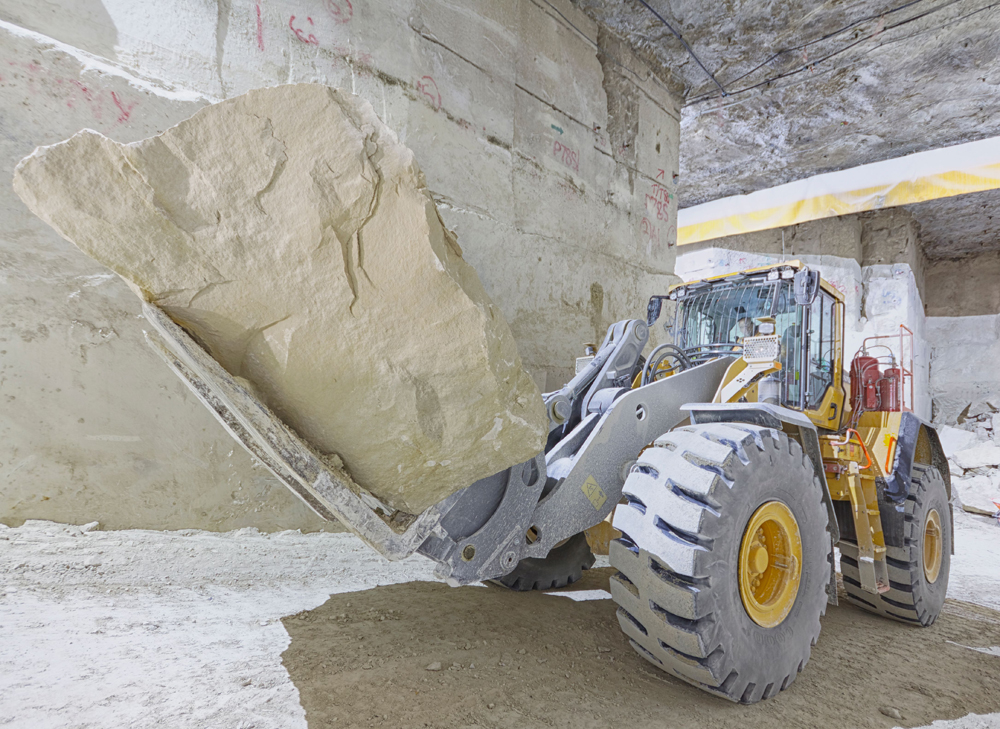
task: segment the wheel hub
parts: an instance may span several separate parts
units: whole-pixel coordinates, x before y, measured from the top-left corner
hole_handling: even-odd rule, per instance
[[[928,514],[925,523],[923,546],[923,564],[924,574],[927,582],[933,584],[937,579],[941,571],[943,549],[942,540],[941,517],[937,510],[931,509]]]
[[[787,506],[779,501],[769,501],[758,508],[749,520],[742,539],[739,556],[738,569],[740,596],[748,616],[756,623],[766,628],[772,628],[781,624],[794,604],[801,579],[802,547],[800,531],[795,517]]]

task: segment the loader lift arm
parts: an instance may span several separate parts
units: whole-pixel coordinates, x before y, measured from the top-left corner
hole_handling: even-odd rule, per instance
[[[604,519],[617,503],[628,467],[642,447],[686,417],[678,408],[686,400],[710,397],[725,369],[725,360],[698,367],[647,388],[631,391],[621,386],[621,372],[632,373],[649,333],[643,321],[627,320],[613,325],[591,365],[563,389],[545,397],[552,413],[556,402],[565,404],[571,417],[553,424],[552,433],[566,432],[562,438],[551,438],[548,452],[477,482],[415,516],[392,510],[379,502],[342,469],[319,455],[260,401],[248,385],[226,372],[188,333],[154,305],[146,303],[142,311],[152,327],[146,333],[147,342],[239,443],[322,518],[338,520],[387,559],[399,560],[418,552],[437,562],[437,575],[454,585],[501,577],[511,571],[521,559],[544,557],[556,544]],[[524,535],[533,526],[540,537],[529,546]],[[597,489],[583,490],[596,482]]]

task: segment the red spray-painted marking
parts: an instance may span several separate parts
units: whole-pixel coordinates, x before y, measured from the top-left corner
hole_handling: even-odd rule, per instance
[[[658,231],[654,225],[650,222],[648,218],[644,217],[641,222],[640,228],[643,235],[645,236],[647,243],[653,243],[654,241],[658,243],[659,239]]]
[[[652,197],[665,203],[669,203],[673,198],[673,194],[668,191],[662,186],[656,183],[651,183]]]
[[[676,233],[676,228],[672,225],[667,227],[665,231],[650,221],[648,217],[643,217],[640,226],[640,233],[646,245],[646,252],[647,256],[654,257],[660,256],[664,251],[663,240],[663,233],[665,232],[666,238],[666,248],[668,249],[673,246]]]
[[[70,79],[69,82],[79,89],[86,99],[91,100],[93,96],[89,89],[79,81],[74,79]],[[62,79],[57,79],[57,83],[61,83]]]
[[[70,95],[66,105],[70,108],[74,108],[74,104],[77,99],[77,92],[82,96],[83,100],[89,108],[92,115],[98,121],[102,120],[103,112],[104,100],[98,96],[80,81],[75,79],[65,79],[76,91],[69,91]],[[63,79],[55,78],[57,84],[62,84]]]
[[[297,28],[293,25],[296,16],[290,16],[289,27],[293,32],[298,40],[308,44],[319,45],[319,43],[315,35],[311,34],[306,35],[303,30]],[[312,24],[311,18],[307,18],[310,24]]]
[[[655,213],[658,220],[666,222],[670,220],[669,211],[669,204],[656,199],[653,195],[646,194],[646,205],[647,209]]]
[[[558,140],[554,140],[553,145],[553,156],[561,161],[567,167],[579,173],[579,154]]]
[[[670,220],[670,204],[673,199],[673,194],[668,192],[665,188],[655,182],[651,184],[651,193],[646,194],[645,199],[646,209],[651,212],[655,212],[657,220],[667,222]]]
[[[67,107],[74,110],[82,102],[81,108],[86,108],[95,120],[101,122],[107,117],[106,111],[117,112],[116,124],[128,121],[133,110],[139,102],[126,103],[116,92],[103,89],[96,89],[86,85],[78,79],[54,75],[47,69],[36,63],[20,63],[8,60],[9,66],[22,68],[27,71],[28,91],[32,96],[41,92],[53,93],[64,99]]]
[[[122,123],[128,121],[132,110],[135,106],[136,102],[127,105],[124,105],[116,93],[112,91],[111,96],[117,108],[119,109],[120,113],[117,120],[118,123]]]
[[[264,51],[265,47],[264,45],[262,13],[259,0],[256,4],[256,35],[258,47],[260,51]]]
[[[658,173],[657,174],[656,179],[663,179],[665,174],[665,170],[662,169],[658,169]]]
[[[339,24],[346,24],[350,22],[353,16],[353,7],[350,0],[325,0],[325,5],[335,21]]]
[[[441,96],[436,83],[431,76],[423,76],[416,84],[417,89],[428,99],[435,110],[441,109],[442,101]]]

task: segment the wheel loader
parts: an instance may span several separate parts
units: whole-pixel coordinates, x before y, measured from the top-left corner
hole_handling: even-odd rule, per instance
[[[839,548],[846,599],[866,610],[919,627],[933,624],[944,604],[953,544],[950,474],[936,431],[913,413],[912,336],[902,327],[898,336],[867,338],[844,376],[844,296],[805,265],[794,261],[678,285],[649,300],[646,319],[616,322],[563,388],[543,395],[550,422],[545,452],[457,492],[419,514],[401,513],[382,504],[333,462],[315,452],[157,307],[145,303],[148,342],[237,440],[323,518],[337,519],[389,560],[420,553],[436,563],[436,574],[454,587],[488,579],[520,591],[568,585],[595,562],[585,532],[610,520],[615,536],[610,542],[611,590],[621,628],[638,654],[671,675],[732,701],[754,703],[787,688],[808,661],[827,604],[838,602],[834,549]]]

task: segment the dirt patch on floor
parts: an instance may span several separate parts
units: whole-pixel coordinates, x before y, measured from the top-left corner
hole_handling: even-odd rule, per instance
[[[283,620],[291,640],[282,660],[299,691],[310,727],[377,726],[406,727],[604,727],[696,726],[701,727],[914,727],[940,719],[1000,711],[1000,648],[991,654],[974,650],[1000,646],[1000,612],[951,600],[936,625],[923,630],[887,621],[845,604],[829,608],[810,663],[791,688],[769,701],[745,707],[711,697],[655,669],[633,651],[619,629],[612,600],[577,601],[549,594],[511,592],[495,586],[454,589],[441,584],[416,582],[336,595],[319,607]],[[607,589],[611,568],[591,571],[573,590]],[[902,720],[884,714],[895,708]]]

